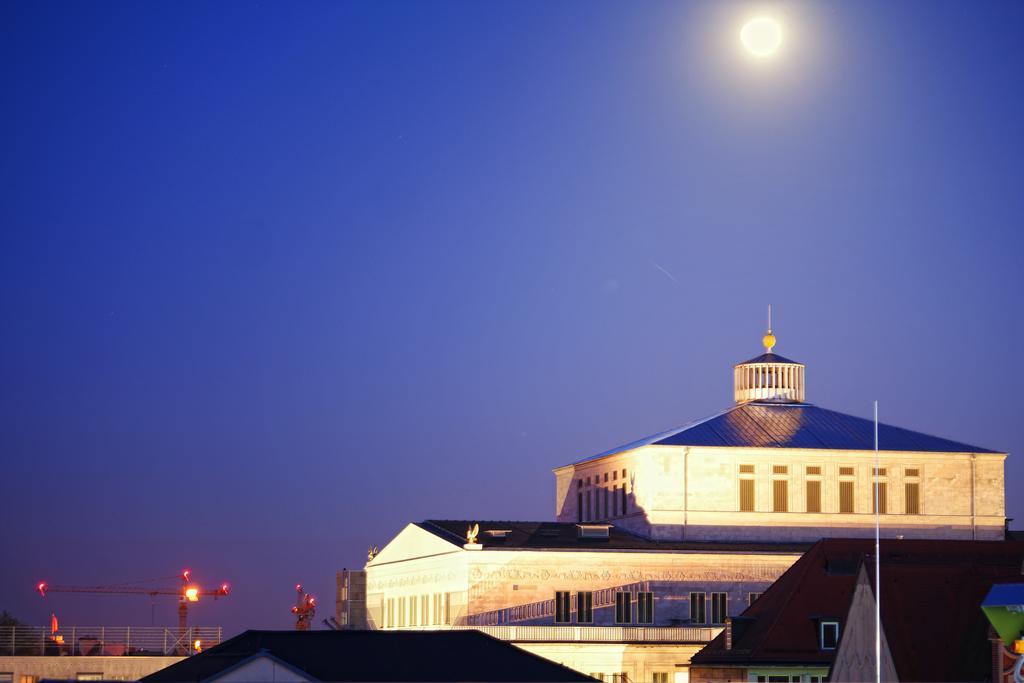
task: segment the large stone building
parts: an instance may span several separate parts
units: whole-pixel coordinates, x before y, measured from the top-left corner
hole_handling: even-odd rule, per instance
[[[718,633],[727,615],[740,613],[801,556],[807,545],[657,541],[605,524],[576,524],[552,522],[478,522],[430,520],[409,525],[367,563],[366,600],[370,628],[388,629],[477,628],[580,671],[618,681],[669,681],[684,673],[690,657]]]
[[[1003,538],[1005,523],[1003,476],[1006,454],[883,424],[879,425],[877,473],[873,422],[805,402],[805,365],[771,353],[775,340],[770,331],[765,337],[766,353],[734,366],[734,390],[736,405],[712,417],[648,437],[579,462],[555,469],[557,520],[567,522],[605,521],[651,538],[681,540],[815,541],[824,537],[863,537],[875,534],[874,495],[878,480],[882,534],[888,537],[994,540]]]
[[[690,655],[720,632],[726,617],[739,615],[815,541],[829,537],[863,537],[874,533],[877,489],[882,533],[886,537],[985,540],[1004,538],[1003,464],[1006,454],[881,424],[875,455],[875,423],[805,402],[805,366],[772,353],[775,340],[770,329],[764,339],[765,353],[733,367],[736,405],[716,415],[556,469],[556,522],[527,522],[430,520],[409,525],[366,564],[366,583],[365,606],[368,627],[384,629],[478,628],[574,668],[614,681],[686,681]]]

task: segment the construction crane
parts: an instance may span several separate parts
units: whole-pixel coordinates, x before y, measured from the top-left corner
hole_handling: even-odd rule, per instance
[[[179,598],[178,617],[178,628],[183,635],[187,628],[188,605],[198,601],[200,597],[211,596],[215,599],[227,596],[229,592],[229,585],[225,582],[215,589],[204,590],[191,581],[190,570],[186,569],[177,577],[166,577],[147,581],[155,581],[180,578],[181,586],[177,588],[159,588],[126,584],[103,586],[83,586],[51,585],[45,582],[38,582],[36,589],[44,598],[48,592],[108,594],[127,594],[155,596],[175,596]],[[134,583],[145,583],[145,580]]]
[[[316,600],[314,596],[304,592],[301,584],[296,584],[295,588],[297,593],[296,604],[291,608],[291,612],[296,615],[295,631],[306,631],[310,629],[313,618],[315,614]]]

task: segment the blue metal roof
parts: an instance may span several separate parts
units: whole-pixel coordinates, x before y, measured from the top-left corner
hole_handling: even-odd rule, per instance
[[[768,352],[743,362],[739,365],[758,363],[776,363],[803,364],[796,361],[792,360],[770,352]]]
[[[869,451],[874,449],[874,423],[870,420],[849,415],[805,403],[771,403],[751,402],[738,405],[721,413],[674,430],[660,433],[580,461],[584,462],[647,445],[700,446],[750,448],[792,448]],[[999,452],[880,423],[879,428],[879,449],[885,451],[984,453]]]
[[[982,603],[982,607],[1011,606],[1024,605],[1024,583],[1017,583],[1013,584],[994,584]]]

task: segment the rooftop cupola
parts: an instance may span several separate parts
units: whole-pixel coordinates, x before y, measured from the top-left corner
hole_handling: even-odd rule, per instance
[[[734,366],[734,397],[737,404],[752,401],[793,402],[803,402],[805,397],[805,366],[801,363],[788,359],[772,352],[777,340],[771,329],[771,309],[769,305],[768,329],[762,340],[765,349],[765,353]]]

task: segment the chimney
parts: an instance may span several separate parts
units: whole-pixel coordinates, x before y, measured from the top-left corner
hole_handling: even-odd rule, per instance
[[[726,617],[724,626],[725,642],[725,650],[731,650],[733,646],[733,625],[731,617]]]

